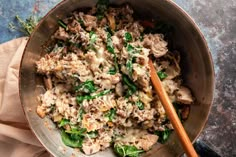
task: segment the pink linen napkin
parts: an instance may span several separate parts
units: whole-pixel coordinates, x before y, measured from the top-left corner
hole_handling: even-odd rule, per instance
[[[24,115],[23,110],[20,103],[18,83],[18,75],[21,57],[28,39],[26,36],[21,38],[15,39],[0,45],[0,156],[7,157],[47,157],[51,156],[40,143],[35,136],[31,131]]]

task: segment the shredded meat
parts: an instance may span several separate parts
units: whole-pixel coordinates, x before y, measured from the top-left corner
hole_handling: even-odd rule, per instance
[[[180,56],[178,52],[171,53],[168,49],[163,34],[154,33],[150,34],[146,34],[146,27],[141,25],[142,21],[138,20],[133,17],[133,10],[128,4],[117,8],[103,6],[102,10],[95,7],[87,12],[73,12],[71,17],[62,20],[64,25],[60,26],[51,38],[53,44],[50,49],[50,53],[43,56],[36,62],[37,71],[44,79],[46,89],[45,92],[38,96],[39,104],[35,112],[42,118],[49,116],[52,120],[68,137],[63,136],[63,141],[68,146],[81,148],[84,153],[88,155],[93,154],[112,146],[131,146],[144,151],[150,150],[160,137],[154,134],[158,131],[174,130],[159,99],[155,91],[152,87],[152,83],[150,79],[150,69],[148,63],[149,59],[152,59],[156,70],[169,97],[171,102],[176,102],[182,105],[180,111],[183,119],[187,119],[190,111],[190,104],[192,104],[194,99],[190,90],[182,85],[180,62]],[[64,138],[69,138],[67,142]]]

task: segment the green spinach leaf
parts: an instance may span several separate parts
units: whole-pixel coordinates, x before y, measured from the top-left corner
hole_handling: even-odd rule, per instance
[[[94,44],[96,42],[97,36],[94,31],[92,31],[89,33],[90,39],[90,44]]]
[[[116,114],[116,110],[117,109],[113,108],[112,109],[111,108],[105,116],[109,118],[109,121],[112,121],[114,118]]]
[[[142,110],[144,109],[144,105],[140,100],[135,103],[138,107],[141,111]]]
[[[107,94],[111,92],[111,91],[112,90],[109,89],[105,90],[95,95],[94,98],[95,98],[106,95]]]
[[[96,89],[93,81],[89,80],[88,80],[83,83],[75,87],[75,91],[78,92],[78,91],[82,91],[86,93],[92,93],[96,91],[98,89]]]
[[[132,35],[128,32],[126,32],[124,36],[126,42],[131,42],[132,40]]]
[[[122,77],[123,84],[127,85],[128,89],[128,91],[126,93],[126,97],[128,97],[135,93],[137,91],[137,87],[134,85],[133,81],[128,78],[129,77],[123,74]]]
[[[129,53],[134,53],[134,49],[135,50],[133,46],[129,44],[128,44],[126,48]]]
[[[94,97],[89,95],[85,95],[83,96],[77,96],[76,99],[77,103],[79,104],[83,102],[85,100],[89,100],[94,99]]]
[[[116,144],[115,146],[114,144],[114,151],[121,157],[137,157],[142,153],[145,151],[139,149],[134,146],[124,145],[120,145]]]
[[[117,73],[119,70],[119,65],[118,67],[117,57],[115,53],[114,48],[111,37],[111,35],[108,31],[107,36],[107,46],[106,47],[108,51],[109,52],[113,54],[114,63],[116,71]]]
[[[64,144],[70,147],[77,148],[83,147],[82,146],[82,145],[84,137],[78,136],[80,135],[70,134],[66,133],[63,129],[61,132],[61,137]]]
[[[114,53],[114,48],[111,37],[111,35],[108,31],[107,36],[107,48],[108,52],[112,53],[113,55]]]
[[[85,114],[85,112],[83,108],[80,108],[78,114],[78,122],[81,122],[83,118],[83,114]]]
[[[161,81],[167,77],[168,76],[164,71],[160,71],[158,72],[157,73],[157,74]]]
[[[169,137],[172,131],[171,130],[166,128],[164,131],[156,131],[154,132],[158,137],[159,135],[158,142],[163,143],[165,143]]]
[[[69,130],[67,132],[67,130],[64,132],[71,134],[75,134],[80,136],[84,136],[84,133],[88,130],[86,128],[82,128],[78,129],[77,128]]]
[[[126,65],[127,71],[128,69],[129,76],[132,76],[133,68],[133,58],[131,58],[127,60]]]
[[[70,123],[71,122],[67,119],[62,119],[59,124],[59,127],[62,127]]]
[[[108,74],[113,75],[117,74],[116,73],[116,69],[113,67],[109,69]]]
[[[96,130],[97,131],[92,131],[87,133],[88,137],[91,138],[96,138],[98,135],[98,131]]]

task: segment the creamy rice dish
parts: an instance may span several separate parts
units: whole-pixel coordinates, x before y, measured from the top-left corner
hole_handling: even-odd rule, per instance
[[[163,143],[167,140],[173,128],[167,117],[164,109],[155,92],[150,79],[150,72],[148,60],[152,59],[158,75],[170,99],[173,103],[179,116],[182,121],[187,119],[190,109],[190,104],[193,103],[193,97],[189,89],[182,84],[180,64],[180,56],[177,51],[169,52],[164,34],[155,31],[156,25],[154,21],[142,20],[134,18],[132,8],[128,5],[117,7],[108,6],[107,1],[100,1],[95,7],[86,12],[73,12],[71,17],[58,21],[59,27],[52,37],[53,43],[52,49],[36,63],[37,68],[37,72],[43,76],[46,89],[44,94],[39,95],[39,104],[37,108],[37,114],[41,117],[49,116],[59,129],[61,133],[61,138],[65,145],[75,148],[80,148],[82,152],[88,155],[96,153],[110,147],[114,148],[115,153],[119,156],[128,156],[133,157],[138,156],[142,153],[151,149],[153,145],[158,142]]]

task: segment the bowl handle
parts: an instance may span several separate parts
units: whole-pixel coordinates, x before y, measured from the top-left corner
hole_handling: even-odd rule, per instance
[[[200,157],[222,157],[218,154],[212,149],[202,141],[200,140],[196,140],[194,144],[193,145],[196,151]]]

